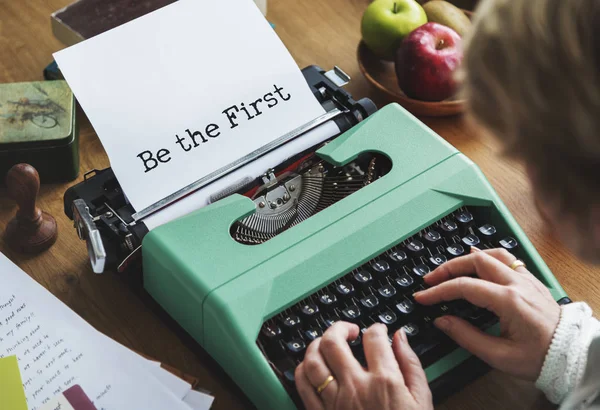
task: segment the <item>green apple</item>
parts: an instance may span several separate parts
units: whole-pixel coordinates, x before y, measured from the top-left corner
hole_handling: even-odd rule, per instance
[[[424,10],[416,0],[375,0],[368,6],[363,15],[361,25],[362,38],[366,45],[378,56],[385,59],[392,60],[396,49],[402,40],[415,29],[423,24],[427,23],[427,16]]]

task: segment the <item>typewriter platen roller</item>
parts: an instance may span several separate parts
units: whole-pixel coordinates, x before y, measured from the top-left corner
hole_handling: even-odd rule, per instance
[[[260,243],[307,218],[313,213],[346,196],[375,177],[382,167],[376,161],[372,162],[363,158],[356,165],[337,169],[318,161],[314,155],[318,146],[283,161],[274,169],[265,169],[264,175],[257,178],[249,178],[211,196],[210,201],[214,202],[233,193],[245,194],[255,200],[258,213],[235,225],[235,239],[245,243]],[[120,271],[129,270],[139,272],[140,252],[142,241],[148,230],[144,222],[132,223],[136,210],[130,205],[111,168],[89,171],[82,182],[68,189],[64,197],[64,209],[67,216],[73,220],[80,238],[87,242],[88,252],[93,269],[97,273],[116,268]],[[310,66],[301,70],[311,90],[327,112],[337,108],[345,113],[333,119],[342,133],[377,111],[375,105],[368,99],[354,100],[351,95],[342,88],[350,79],[338,66],[327,72],[316,66]]]

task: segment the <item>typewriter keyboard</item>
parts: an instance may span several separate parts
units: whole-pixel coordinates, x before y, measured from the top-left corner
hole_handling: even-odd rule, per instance
[[[422,277],[448,260],[468,254],[473,246],[480,248],[504,248],[520,257],[519,244],[510,232],[504,231],[490,221],[491,209],[481,207],[459,209],[350,272],[267,321],[263,324],[257,342],[283,383],[290,391],[294,391],[294,369],[301,361],[309,344],[335,322],[344,321],[356,323],[363,331],[373,324],[379,322],[388,326],[390,339],[398,329],[403,328],[413,348],[418,355],[425,368],[456,348],[453,342],[433,326],[433,320],[441,315],[450,314],[460,316],[480,328],[485,329],[497,322],[497,318],[488,310],[477,308],[465,301],[455,301],[431,307],[420,306],[412,298],[412,293],[426,288]],[[360,336],[350,344],[355,357],[366,367]]]

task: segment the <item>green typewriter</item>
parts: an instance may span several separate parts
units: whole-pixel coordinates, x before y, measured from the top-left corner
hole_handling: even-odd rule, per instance
[[[80,236],[86,240],[93,269],[98,273],[110,268],[134,278],[159,305],[217,361],[259,409],[289,410],[303,407],[294,385],[294,371],[310,343],[338,320],[354,322],[364,330],[377,321],[387,324],[390,334],[403,327],[424,366],[435,400],[447,396],[487,370],[484,364],[461,349],[432,326],[432,320],[443,314],[459,315],[487,332],[498,332],[496,316],[462,301],[426,308],[415,303],[410,295],[425,286],[422,277],[445,261],[469,253],[472,246],[483,248],[503,247],[527,263],[528,267],[551,291],[558,304],[570,300],[476,165],[402,108],[394,103],[378,110],[368,98],[356,101],[340,87],[349,79],[339,68],[326,73],[314,65],[302,70],[309,86],[328,114],[340,112],[336,119],[337,133],[290,156],[283,156],[274,168],[222,190],[211,185],[203,188],[206,203],[197,204],[199,209],[151,230],[136,215],[110,168],[86,174],[85,180],[65,192],[65,213],[74,220]],[[365,364],[360,338],[349,343],[357,359]],[[143,269],[136,269],[141,254]]]
[[[308,344],[338,320],[351,321],[365,328],[378,321],[386,324],[391,334],[402,326],[422,362],[434,393],[448,389],[449,383],[463,383],[477,373],[469,354],[440,334],[430,323],[437,315],[456,314],[491,333],[498,331],[496,316],[462,301],[427,308],[417,305],[410,296],[424,285],[421,277],[445,261],[470,252],[472,245],[482,248],[503,247],[527,263],[528,267],[549,289],[559,304],[568,302],[566,294],[476,165],[402,108],[391,103],[319,149],[302,167],[255,192],[251,198],[236,193],[149,232],[143,240],[144,287],[157,302],[210,353],[260,409],[292,409],[302,407],[294,387],[293,371],[302,358]],[[269,191],[283,188],[298,192],[297,207],[289,206],[289,212],[257,213]],[[364,363],[360,337],[350,343],[357,359]],[[348,166],[361,172],[350,173]]]

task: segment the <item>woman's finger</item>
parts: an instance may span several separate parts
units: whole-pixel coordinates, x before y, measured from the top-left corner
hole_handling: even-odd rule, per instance
[[[307,377],[303,364],[302,363],[295,369],[295,384],[298,392],[306,408],[312,410],[324,410],[323,403],[317,394],[315,389],[310,382]]]
[[[483,250],[483,252],[497,259],[501,262],[505,264],[510,267],[518,258],[512,254],[505,249],[499,248],[494,249],[489,249]],[[527,269],[527,268],[523,266],[518,267],[513,270],[519,273],[523,273],[532,274]]]
[[[426,290],[415,293],[414,298],[419,304],[430,305],[450,301],[462,299],[467,301],[475,305],[492,311],[497,314],[499,314],[498,308],[502,306],[505,296],[506,287],[480,279],[468,277],[460,277],[439,284]]]
[[[456,278],[476,274],[482,279],[499,284],[505,285],[510,283],[512,270],[506,265],[484,251],[480,251],[448,261],[437,268],[429,274],[425,275],[424,280],[429,286],[434,286],[446,281]]]
[[[364,332],[362,337],[363,341],[363,346],[368,369],[369,372],[393,372],[401,378],[401,373],[390,344],[386,326],[382,324],[375,324],[370,327]]]
[[[498,260],[502,263],[509,266],[517,259],[513,254],[504,249],[499,248],[487,249],[479,251],[489,255]]]
[[[426,375],[418,357],[409,344],[405,333],[400,329],[394,336],[392,347],[407,387],[415,400],[422,403],[429,402],[431,394]]]
[[[359,328],[357,325],[345,322],[337,322],[327,330],[322,337],[319,346],[319,350],[327,365],[335,377],[341,382],[365,371],[353,355],[348,342],[356,339],[359,335]]]
[[[484,332],[462,319],[452,316],[444,316],[435,320],[434,324],[451,338],[459,345],[468,351],[472,353],[493,367],[501,369],[506,357],[510,355],[511,346],[507,340],[488,334]]]
[[[317,388],[320,386],[331,376],[338,377],[327,365],[325,360],[320,351],[320,345],[322,341],[322,338],[317,338],[311,343],[309,345],[302,364],[305,374],[311,385],[312,390],[317,394],[327,407],[335,403],[339,388],[338,380],[336,379],[328,383],[327,387],[323,389],[322,393],[317,393]]]

